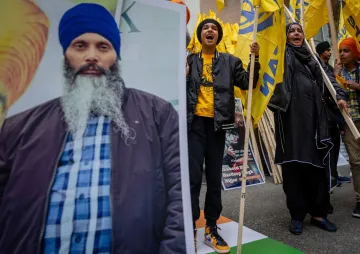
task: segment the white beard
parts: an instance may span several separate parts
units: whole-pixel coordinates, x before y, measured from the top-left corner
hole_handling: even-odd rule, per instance
[[[74,81],[72,70],[65,70],[65,80],[64,93],[61,99],[61,102],[64,114],[64,119],[68,126],[68,130],[76,137],[82,136],[86,128],[90,113],[109,117],[111,120],[120,131],[125,139],[129,138],[130,132],[122,111],[122,100],[124,91],[124,87],[121,78],[117,78],[113,73],[107,76],[103,75],[99,77],[93,76],[77,75]]]

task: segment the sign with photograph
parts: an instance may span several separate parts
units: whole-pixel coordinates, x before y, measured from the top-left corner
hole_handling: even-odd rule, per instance
[[[121,74],[126,86],[151,93],[172,103],[179,114],[181,176],[185,226],[187,241],[187,252],[192,253],[194,248],[189,183],[186,134],[186,89],[184,89],[186,75],[185,70],[186,62],[186,9],[185,5],[178,4],[162,0],[10,0],[1,2],[0,15],[0,115],[0,129],[5,118],[10,117],[58,97],[62,96],[64,88],[64,52],[59,42],[58,33],[60,19],[67,10],[80,3],[88,2],[101,4],[112,13],[119,24],[121,35],[120,64]]]
[[[226,131],[225,148],[223,159],[222,174],[222,182],[224,190],[234,189],[242,187],[241,186],[242,169],[244,154],[245,122],[243,114],[243,110],[242,105],[240,99],[236,99],[235,102],[236,111],[235,116],[235,121],[234,128],[230,129]],[[265,179],[260,170],[257,162],[254,157],[252,148],[250,143],[249,145],[248,163],[247,176],[247,180],[246,182],[247,186],[261,184],[265,183]]]

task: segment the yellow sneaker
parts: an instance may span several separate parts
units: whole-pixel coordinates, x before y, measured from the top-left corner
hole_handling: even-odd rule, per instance
[[[228,253],[230,252],[230,248],[228,245],[218,233],[217,231],[218,227],[216,226],[211,227],[207,226],[206,225],[205,232],[205,241],[204,239],[205,244],[212,248],[215,252],[220,253]]]

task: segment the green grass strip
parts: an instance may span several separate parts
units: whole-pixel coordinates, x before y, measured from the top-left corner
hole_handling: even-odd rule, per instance
[[[245,254],[304,254],[304,253],[296,249],[286,245],[278,241],[268,238],[248,243],[243,245],[242,249],[242,253]],[[236,246],[231,248],[230,254],[236,254],[237,248]],[[212,254],[216,254],[216,252],[212,252],[214,253],[209,253]]]

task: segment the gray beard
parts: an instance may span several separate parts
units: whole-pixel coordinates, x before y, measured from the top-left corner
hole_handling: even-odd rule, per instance
[[[122,78],[120,76],[118,63],[114,64],[110,70],[104,70],[105,74],[100,76],[95,76],[77,75],[65,58],[64,65],[64,71],[65,83],[63,96],[61,98],[61,103],[64,114],[64,119],[67,124],[69,130],[75,137],[80,137],[84,134],[90,114],[92,113],[96,115],[109,117],[115,126],[116,130],[121,132],[122,136],[126,141],[129,138],[135,138],[134,132],[132,133],[125,120],[122,109],[124,92],[125,88]]]

